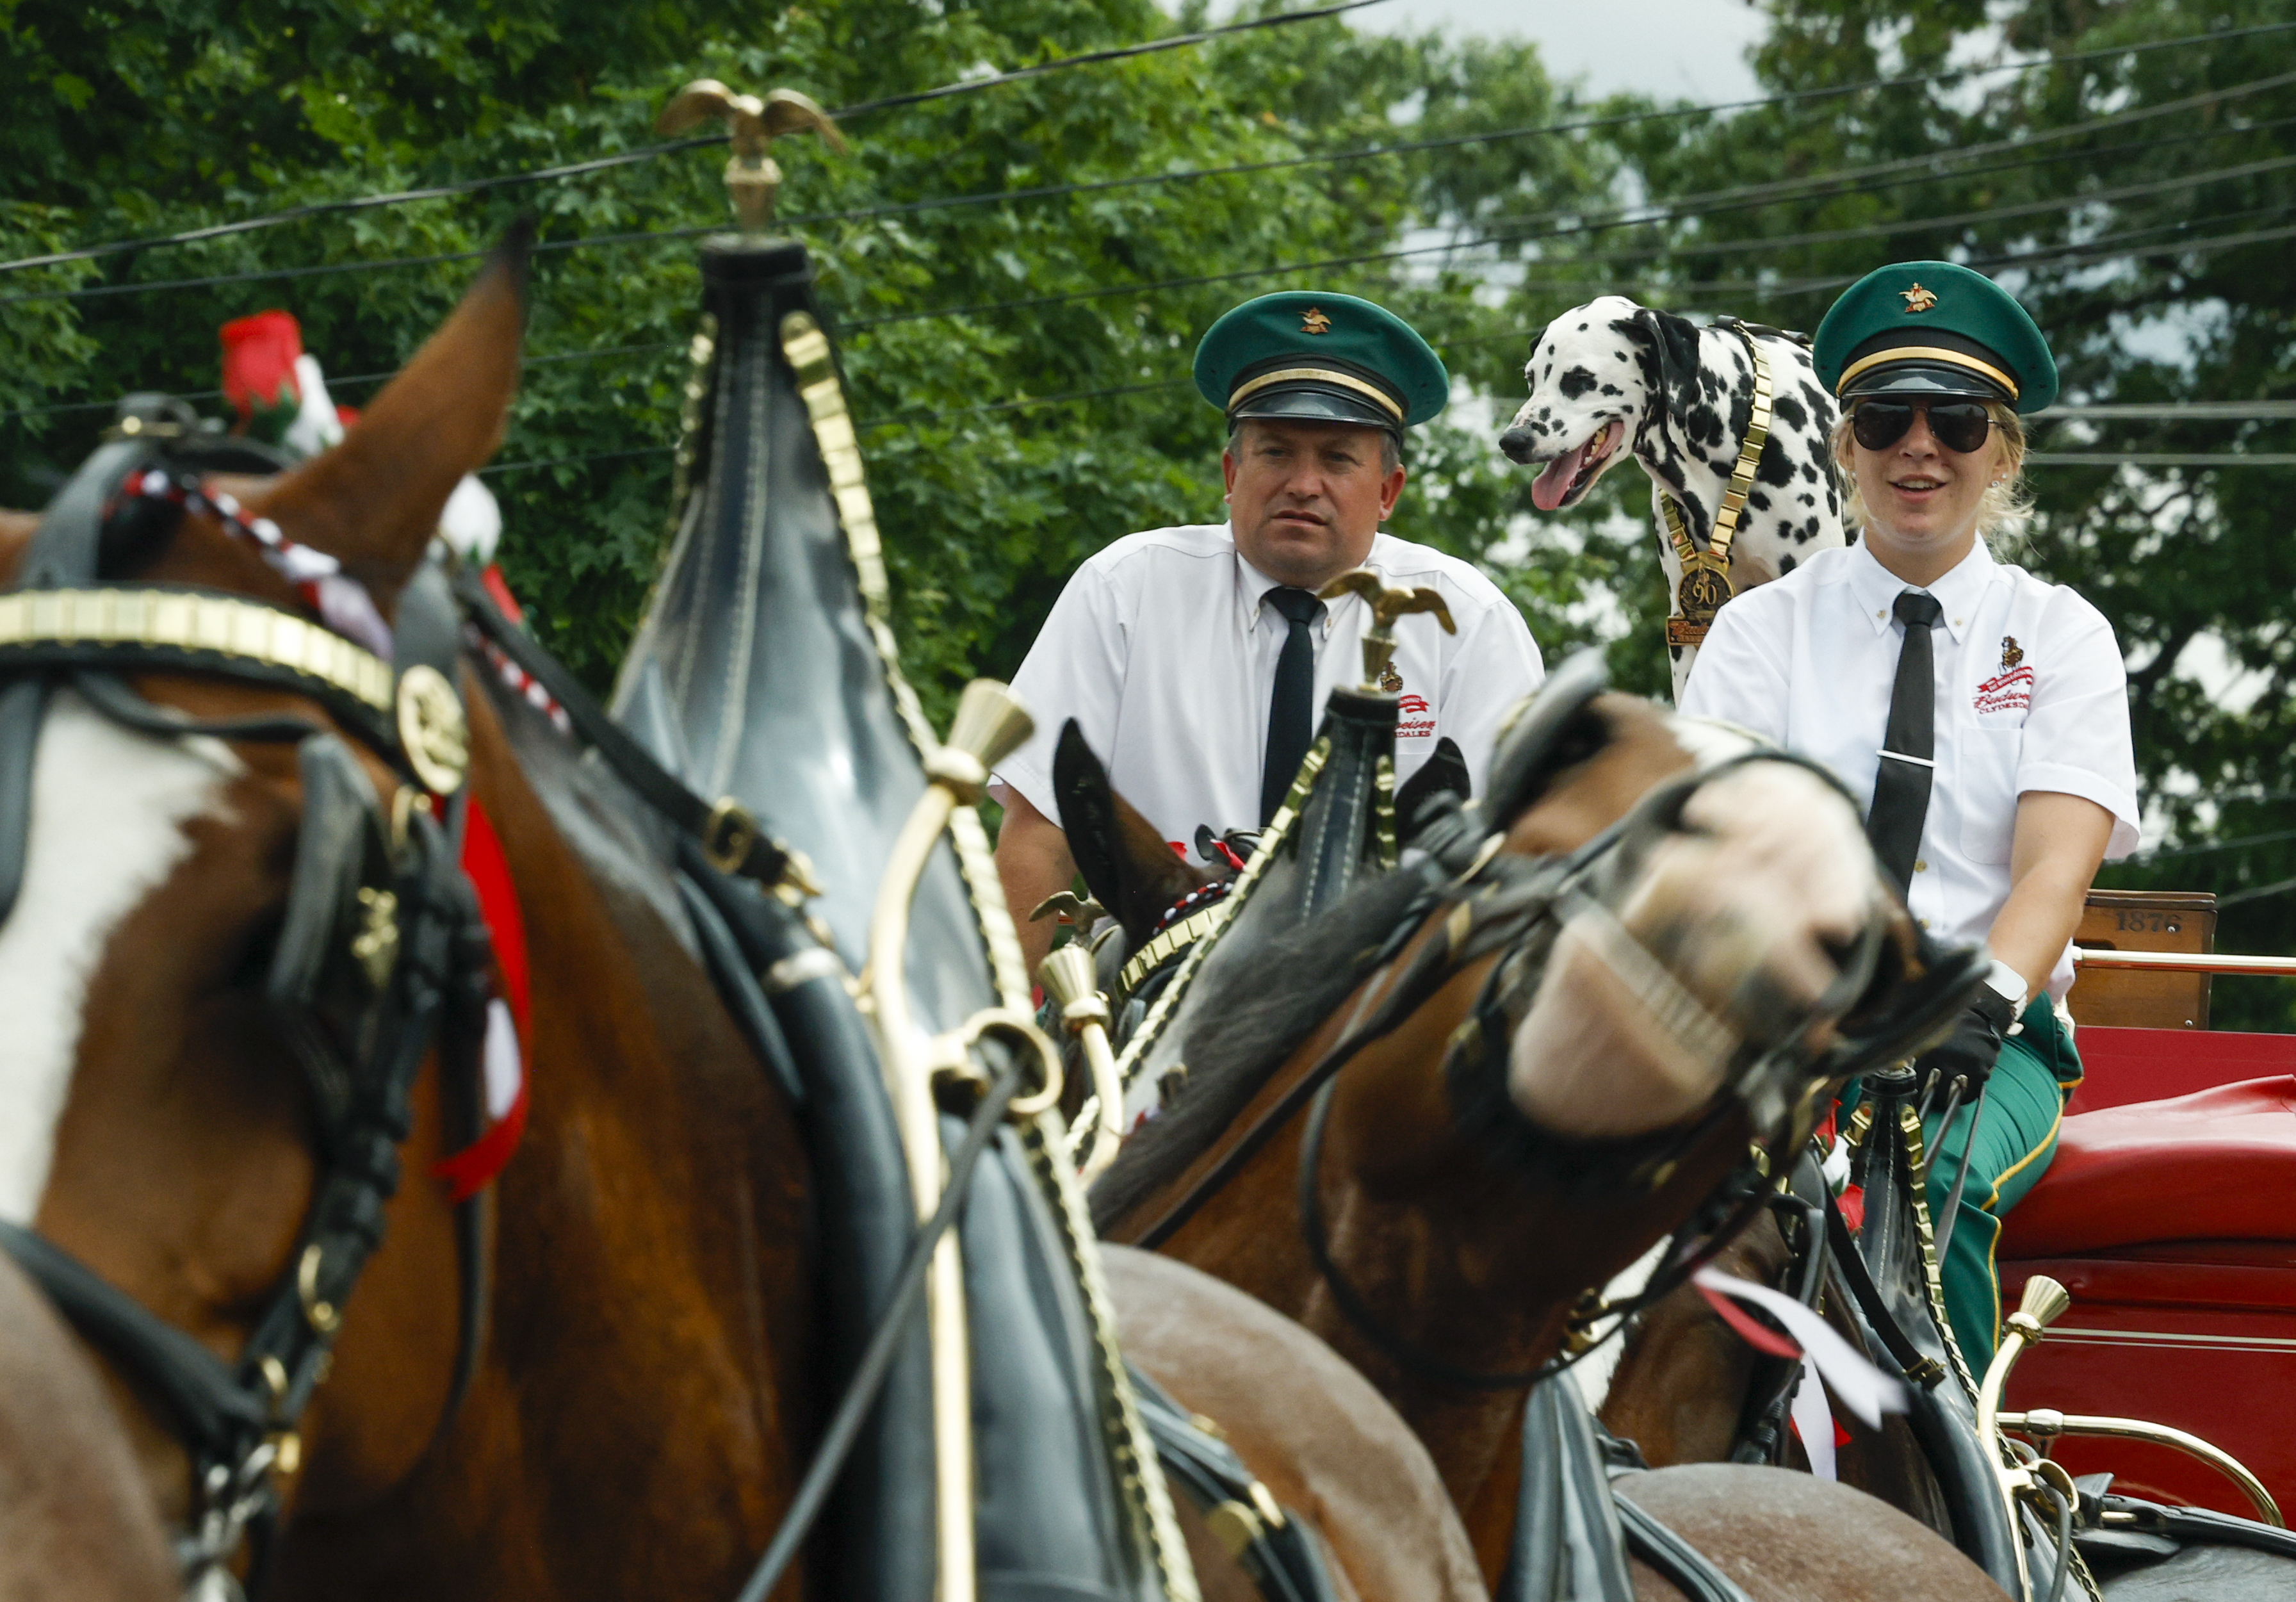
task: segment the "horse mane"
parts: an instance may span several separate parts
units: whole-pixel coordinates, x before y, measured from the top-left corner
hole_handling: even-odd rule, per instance
[[[500,724],[511,754],[570,851],[609,896],[644,904],[655,914],[690,956],[701,960],[692,927],[674,880],[671,826],[635,795],[604,763],[586,756],[532,704],[501,683],[482,658],[472,657],[470,665]]]
[[[1357,986],[1427,881],[1418,872],[1397,870],[1368,882],[1303,925],[1276,934],[1210,978],[1195,1002],[1180,1057],[1188,1066],[1185,1089],[1173,1105],[1126,1141],[1119,1156],[1090,1192],[1095,1227],[1103,1231],[1184,1171],[1225,1131],[1300,1043]]]

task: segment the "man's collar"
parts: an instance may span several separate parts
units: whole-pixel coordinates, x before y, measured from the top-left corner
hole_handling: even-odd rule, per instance
[[[1994,578],[1997,568],[1980,536],[1962,561],[1925,588],[1942,606],[1942,622],[1956,643],[1960,643],[1980,592]],[[1890,628],[1896,596],[1908,589],[1925,587],[1911,585],[1885,568],[1873,555],[1866,540],[1860,539],[1852,549],[1847,582],[1852,596],[1877,636]]]

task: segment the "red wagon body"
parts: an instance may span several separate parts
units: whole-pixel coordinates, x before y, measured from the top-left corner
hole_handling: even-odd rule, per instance
[[[2186,1030],[2083,1027],[2077,1037],[2088,1076],[2073,1097],[2050,1172],[2010,1216],[1999,1250],[2005,1298],[2013,1305],[2027,1277],[2038,1271],[2062,1281],[2073,1297],[2071,1309],[2015,1369],[2005,1406],[2138,1418],[2189,1431],[2232,1453],[2258,1475],[2285,1510],[2296,1510],[2296,1037]],[[2053,1454],[2076,1473],[2112,1470],[2119,1490],[2247,1515],[2253,1511],[2234,1484],[2194,1459],[2141,1442],[2065,1439]]]

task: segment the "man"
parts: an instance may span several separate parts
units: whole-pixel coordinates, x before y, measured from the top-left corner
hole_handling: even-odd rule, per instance
[[[1348,295],[1285,291],[1232,308],[1203,337],[1193,363],[1198,390],[1226,414],[1229,433],[1223,461],[1229,522],[1132,533],[1089,559],[1067,585],[1013,685],[1037,720],[1034,738],[1002,765],[992,792],[1006,809],[996,859],[1032,973],[1054,932],[1026,916],[1043,898],[1070,887],[1075,870],[1056,817],[1050,777],[1053,748],[1063,722],[1073,718],[1123,793],[1176,845],[1187,846],[1201,825],[1218,834],[1264,826],[1291,786],[1332,687],[1358,682],[1368,606],[1352,594],[1324,603],[1316,593],[1338,574],[1368,566],[1390,587],[1437,588],[1458,628],[1448,636],[1431,616],[1400,619],[1393,671],[1384,685],[1401,697],[1395,762],[1399,784],[1451,739],[1480,786],[1502,715],[1540,682],[1542,661],[1521,615],[1490,580],[1466,562],[1378,532],[1404,488],[1403,431],[1439,414],[1449,396],[1446,368],[1415,331],[1382,307]]]

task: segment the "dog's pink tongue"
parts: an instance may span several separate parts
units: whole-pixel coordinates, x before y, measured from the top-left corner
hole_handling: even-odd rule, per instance
[[[1560,506],[1572,484],[1581,464],[1595,442],[1591,440],[1552,461],[1534,481],[1531,489],[1535,507],[1550,513]]]

